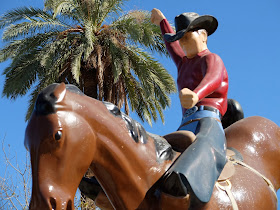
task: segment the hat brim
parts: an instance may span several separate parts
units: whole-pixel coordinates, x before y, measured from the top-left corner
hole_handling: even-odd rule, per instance
[[[212,16],[208,15],[202,15],[204,16],[200,16],[191,22],[187,28],[179,31],[175,34],[171,33],[168,33],[164,34],[164,39],[168,42],[173,42],[178,40],[182,38],[186,32],[190,31],[194,29],[204,29],[207,31],[208,35],[209,36],[215,32],[218,26],[218,22],[216,18]]]

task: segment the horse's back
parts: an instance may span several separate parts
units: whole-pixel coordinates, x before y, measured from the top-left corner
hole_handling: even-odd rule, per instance
[[[227,140],[227,146],[236,148],[237,150],[241,150],[243,151],[246,147],[248,150],[248,145],[252,144],[253,145],[267,144],[276,143],[280,147],[280,129],[278,125],[268,119],[262,117],[256,116],[252,116],[254,117],[250,117],[242,119],[228,127],[225,131],[226,136]],[[268,143],[268,140],[273,141]]]
[[[280,161],[280,127],[273,122],[263,117],[254,116],[243,119],[231,125],[225,130],[227,141],[227,146],[234,148],[240,152],[243,158],[244,163],[245,163],[256,170],[271,181],[277,190],[279,186],[279,175],[277,167]],[[229,180],[232,186],[231,191],[235,199],[237,204],[240,209],[277,209],[277,201],[275,195],[263,178],[247,168],[240,165],[235,165],[235,172],[233,176],[229,178]],[[215,188],[210,202],[201,209],[232,209],[232,204],[226,192],[221,190],[222,189]]]
[[[262,117],[255,116],[240,120],[229,127],[225,130],[227,141],[227,146],[237,149],[241,153],[243,157],[244,162],[270,178],[271,174],[278,176],[275,169],[279,166],[280,158],[280,127],[273,122],[267,119]]]

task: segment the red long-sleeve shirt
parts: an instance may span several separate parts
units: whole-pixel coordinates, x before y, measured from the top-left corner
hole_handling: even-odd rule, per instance
[[[184,52],[180,46],[178,41],[169,43],[165,42],[168,51],[176,65],[178,70],[178,74],[177,83],[179,91],[184,88],[187,88],[193,91],[198,95],[199,99],[198,106],[202,105],[214,107],[220,111],[221,115],[224,115],[227,109],[227,101],[228,81],[228,77],[227,72],[222,60],[217,54],[211,53],[208,49],[201,52],[191,59],[187,58]],[[160,24],[162,34],[169,33],[175,33],[171,27],[166,19],[163,19]],[[182,107],[183,114],[185,112],[185,108]]]

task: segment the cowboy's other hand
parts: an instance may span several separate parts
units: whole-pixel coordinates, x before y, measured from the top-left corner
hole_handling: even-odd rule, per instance
[[[181,91],[180,89],[179,96],[182,107],[187,108],[185,109],[189,109],[193,107],[197,104],[199,100],[198,95],[194,92],[187,88],[183,88]]]
[[[165,17],[162,12],[158,9],[154,8],[151,12],[151,22],[156,25],[159,26],[161,21],[164,19],[165,19]]]

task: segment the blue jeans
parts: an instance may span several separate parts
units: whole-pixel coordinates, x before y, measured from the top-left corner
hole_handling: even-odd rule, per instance
[[[212,111],[206,110],[198,110],[198,106],[197,108],[196,106],[192,108],[187,110],[186,111],[182,118],[181,125],[180,125],[178,130],[183,130],[192,131],[195,135],[197,134],[199,130],[198,131],[197,127],[199,123],[199,120],[196,119],[201,119],[207,117],[213,118],[216,119],[220,119],[220,116],[216,113]],[[221,123],[219,121],[218,123],[222,131],[224,134],[224,131]],[[196,120],[184,126],[182,125],[192,120]]]
[[[181,154],[172,167],[168,170],[168,174],[172,175],[176,175],[172,177],[178,177],[184,185],[190,191],[189,187],[200,201],[204,202],[208,202],[211,197],[215,183],[227,161],[226,156],[226,143],[224,131],[220,121],[219,114],[208,110],[197,110],[200,108],[194,107],[194,108],[187,110],[183,117],[181,125],[178,130],[186,130],[194,132],[196,138],[194,142]],[[196,121],[188,123],[191,119]]]

